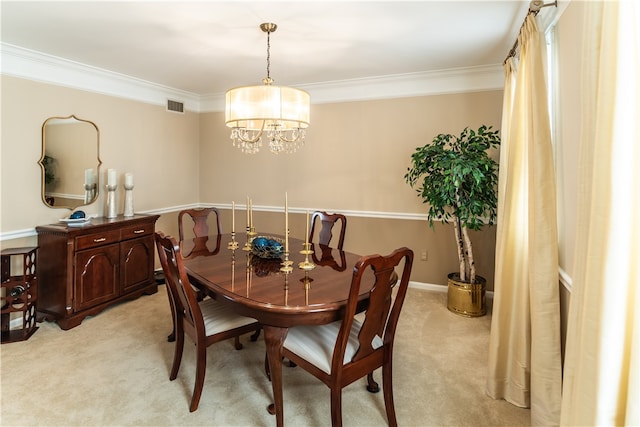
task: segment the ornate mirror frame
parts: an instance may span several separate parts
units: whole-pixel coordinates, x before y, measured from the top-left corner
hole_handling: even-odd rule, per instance
[[[79,207],[93,203],[99,195],[99,181],[101,160],[99,154],[99,143],[100,135],[98,127],[92,122],[72,115],[64,117],[51,117],[45,120],[42,126],[42,155],[38,162],[42,170],[41,191],[42,201],[47,206],[53,208],[64,208],[73,210]]]

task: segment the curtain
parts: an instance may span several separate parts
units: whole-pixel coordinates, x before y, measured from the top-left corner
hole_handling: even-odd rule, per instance
[[[640,425],[640,295],[638,291],[640,256],[640,105],[640,38],[639,34],[640,8],[636,0],[614,2],[590,2],[585,5],[585,33],[583,39],[584,70],[582,78],[583,108],[581,112],[582,128],[579,164],[580,183],[578,205],[576,257],[568,325],[561,420],[563,425]]]
[[[518,39],[520,58],[516,70],[515,61],[509,60],[505,65],[507,85],[505,89],[499,184],[499,197],[496,245],[496,264],[487,387],[487,394],[496,399],[504,399],[518,406],[531,408],[531,425],[558,425],[560,421],[561,383],[561,356],[555,177],[544,72],[546,49],[543,35],[538,30],[534,14],[526,18]],[[515,86],[510,88],[515,73]]]

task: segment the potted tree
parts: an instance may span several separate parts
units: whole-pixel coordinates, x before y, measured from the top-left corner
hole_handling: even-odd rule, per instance
[[[469,230],[480,230],[484,225],[495,224],[497,208],[498,163],[488,155],[488,150],[501,144],[498,131],[482,124],[477,131],[465,128],[459,136],[448,134],[439,134],[429,143],[416,149],[411,158],[411,165],[404,177],[406,182],[417,191],[424,203],[429,205],[428,216],[429,225],[433,228],[434,220],[440,220],[446,223],[453,223],[459,263],[459,272],[448,274],[448,309],[456,313],[467,316],[480,316],[486,313],[484,298],[486,287],[486,279],[476,274],[472,242],[469,235]]]

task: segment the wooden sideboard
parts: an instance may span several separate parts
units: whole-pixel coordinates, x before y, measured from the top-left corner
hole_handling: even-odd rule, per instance
[[[95,315],[111,305],[126,299],[133,299],[142,295],[157,293],[157,284],[154,277],[155,246],[154,241],[155,223],[159,215],[137,215],[131,217],[95,218],[88,224],[76,228],[63,223],[35,227],[38,234],[38,254],[37,273],[39,280],[39,295],[37,305],[38,321],[55,321],[65,330],[78,326],[86,316]]]

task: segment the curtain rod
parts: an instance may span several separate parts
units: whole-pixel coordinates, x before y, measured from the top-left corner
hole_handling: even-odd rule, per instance
[[[551,3],[547,3],[545,4],[543,0],[531,0],[527,15],[533,14],[535,17],[539,13],[542,8],[546,7],[553,6],[557,7],[557,0]],[[511,57],[515,57],[518,44],[518,37],[516,40],[502,64],[506,64],[507,60]],[[519,33],[524,25],[524,21],[520,28]],[[526,22],[526,16],[525,19]]]

